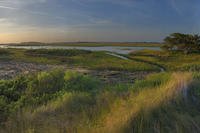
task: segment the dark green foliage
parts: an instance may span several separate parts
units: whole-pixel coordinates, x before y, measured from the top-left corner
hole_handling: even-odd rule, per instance
[[[62,89],[62,88],[64,84],[64,73],[62,71],[58,70],[54,70],[54,71],[47,73],[49,72],[42,72],[36,76],[37,77],[33,79],[29,84],[29,88],[31,92],[29,93],[31,93],[38,96],[49,93],[50,94],[52,94],[61,89]]]
[[[61,70],[55,69],[55,70],[48,72],[42,72],[38,74],[27,76],[20,76],[14,79],[10,80],[0,80],[0,123],[6,120],[7,117],[12,114],[23,108],[30,108],[34,109],[36,107],[43,104],[47,104],[47,102],[65,94],[65,92],[77,91],[86,92],[94,92],[100,87],[100,83],[99,81],[88,76],[81,75],[77,73],[72,72],[68,72],[64,73],[63,70]]]
[[[66,83],[65,81],[65,90],[72,91],[88,92],[95,91],[99,88],[101,87],[101,86],[100,82],[96,79],[85,75],[81,75],[76,73],[70,72],[66,72],[65,79]]]
[[[0,54],[1,56],[10,54],[9,50],[5,49],[0,49]]]
[[[20,97],[25,91],[27,87],[27,81],[25,77],[21,76],[19,77],[15,78],[17,79],[5,81],[3,80],[0,81],[0,96],[5,96],[7,98],[8,102],[12,102],[17,101]]]
[[[6,49],[0,48],[0,59],[1,61],[5,61],[10,60],[11,55],[13,55],[13,53],[8,49]]]
[[[199,52],[200,50],[200,36],[198,35],[184,34],[178,33],[174,33],[164,39],[165,43],[165,46],[164,44],[163,49],[165,49],[171,51],[183,51],[184,53]]]
[[[5,121],[5,120],[9,113],[7,103],[8,105],[7,98],[4,96],[0,96],[0,122]]]
[[[20,99],[24,102],[23,103],[29,106],[31,104],[36,105],[45,103],[50,100],[56,97],[57,96],[59,91],[61,91],[64,85],[64,74],[62,70],[57,70],[56,68],[56,70],[49,72],[42,72],[37,75],[34,76],[29,79],[28,88],[27,88],[25,97],[22,98],[24,99]]]
[[[8,81],[2,80],[0,82],[0,123],[6,119],[10,113],[11,113],[16,109],[17,105],[16,106],[17,101],[21,99],[21,98],[24,94],[27,87],[27,81],[25,77],[21,76],[13,80],[6,80]]]
[[[191,98],[192,96],[192,98],[194,101],[195,102],[199,101],[199,108],[200,106],[200,81],[199,83],[200,78],[200,74],[198,74],[194,75],[194,76],[196,80],[193,80],[191,85],[189,87],[191,88],[189,92],[188,93]]]

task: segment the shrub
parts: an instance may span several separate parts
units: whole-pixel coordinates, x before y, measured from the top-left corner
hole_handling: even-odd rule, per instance
[[[7,103],[8,105],[7,101],[7,98],[3,96],[0,96],[0,122],[5,121],[6,118],[9,113]]]
[[[20,76],[12,80],[6,80],[8,81],[2,80],[0,82],[0,95],[6,96],[8,100],[8,102],[13,102],[18,100],[25,91],[27,87],[28,80],[24,77],[22,76]]]
[[[89,92],[93,91],[97,91],[100,86],[101,86],[100,81],[96,79],[89,76],[83,75],[77,74],[79,73],[70,72],[66,72],[65,75],[65,90],[72,91],[87,91],[85,92],[89,91]]]
[[[7,55],[11,53],[6,49],[0,49],[0,55],[2,56],[3,55]]]
[[[48,73],[49,72],[42,72],[37,75],[36,78],[32,79],[34,81],[31,81],[29,85],[29,89],[31,92],[32,93],[38,96],[39,95],[48,94],[52,94],[62,89],[62,88],[64,84],[64,73],[60,70],[55,70]]]

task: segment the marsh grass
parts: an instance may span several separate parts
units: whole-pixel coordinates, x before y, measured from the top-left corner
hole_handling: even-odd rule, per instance
[[[84,56],[85,54],[85,57],[88,53],[89,54],[93,52],[85,50],[71,49],[67,50],[63,49],[29,49],[31,50],[26,50],[25,53],[26,55],[33,56],[64,56],[68,57],[80,55]]]
[[[199,71],[200,69],[200,61],[199,63],[200,54],[198,53],[187,54],[187,55],[182,53],[176,52],[157,51],[151,50],[143,50],[141,51],[137,51],[130,54],[130,57],[137,60],[137,59],[140,60],[146,61],[157,64],[162,66],[168,71],[193,71],[191,72]]]
[[[22,62],[39,63],[43,64],[60,65],[64,65],[74,67],[79,67],[97,70],[110,70],[131,71],[159,71],[159,68],[153,65],[146,63],[134,61],[129,61],[125,60],[106,54],[106,52],[94,52],[82,50],[72,50],[52,49],[39,49],[35,50],[15,49],[6,49],[12,54],[10,55],[9,56],[9,60]],[[8,60],[8,58],[4,58],[3,55],[1,59],[0,57],[0,60]]]

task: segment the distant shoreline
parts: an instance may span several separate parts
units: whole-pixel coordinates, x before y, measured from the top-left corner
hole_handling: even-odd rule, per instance
[[[136,47],[158,47],[162,46],[163,43],[155,42],[66,42],[50,43],[33,42],[25,42],[21,43],[10,43],[0,44],[0,45],[4,45],[21,46],[77,46],[94,47],[111,46],[120,46],[125,47],[123,46]]]

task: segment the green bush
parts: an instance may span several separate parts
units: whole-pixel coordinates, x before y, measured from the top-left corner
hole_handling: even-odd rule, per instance
[[[25,91],[27,87],[28,80],[24,77],[22,76],[20,76],[18,77],[13,80],[1,80],[0,83],[0,95],[2,95],[6,97],[7,97],[8,101],[9,102],[13,102],[18,100]]]
[[[73,72],[68,71],[66,73],[61,70],[56,69],[49,72],[43,72],[36,74],[23,76],[23,75],[11,80],[0,80],[0,122],[4,121],[10,114],[15,113],[23,108],[29,108],[33,109],[41,105],[47,104],[50,101],[59,97],[69,92],[75,92],[80,91],[88,93],[88,95],[93,93],[97,91],[101,85],[99,81],[96,79]]]
[[[0,96],[0,122],[5,121],[5,120],[9,113],[7,103],[8,105],[7,98],[3,96]]]
[[[0,47],[0,53],[1,57],[3,55],[9,55],[10,54],[9,50],[5,49],[1,49]]]
[[[83,75],[77,74],[79,73],[70,72],[66,72],[65,75],[65,87],[64,89],[68,91],[82,91],[89,92],[94,91],[94,92],[98,90],[101,86],[100,81],[96,79],[93,76],[93,78],[89,76]]]
[[[53,70],[55,71],[47,72],[42,72],[37,75],[29,84],[29,88],[31,92],[32,93],[38,96],[39,95],[48,94],[52,94],[62,89],[62,88],[64,84],[64,73],[60,70]]]

